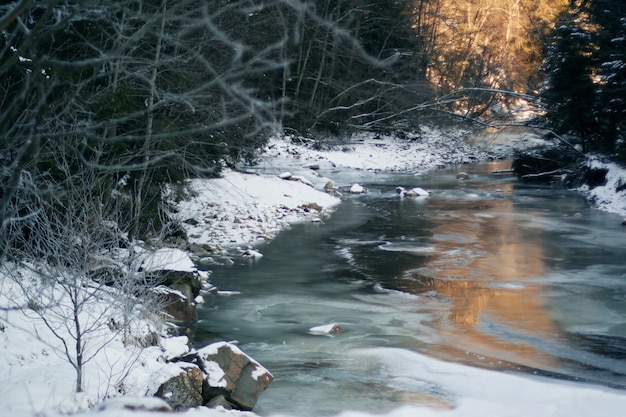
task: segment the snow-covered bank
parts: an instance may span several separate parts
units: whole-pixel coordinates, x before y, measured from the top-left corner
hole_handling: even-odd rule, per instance
[[[207,246],[213,253],[227,246],[247,246],[271,239],[281,230],[290,224],[299,221],[319,221],[335,205],[339,203],[339,199],[302,182],[285,180],[278,177],[260,176],[230,170],[226,170],[222,178],[203,180],[195,180],[190,184],[194,197],[180,203],[178,209],[178,218],[183,221],[190,243]]]
[[[591,156],[588,161],[589,168],[596,170],[606,170],[606,184],[591,188],[587,185],[580,187],[579,191],[583,193],[589,200],[593,206],[601,210],[618,214],[626,217],[626,169],[618,164],[610,162],[604,162],[599,156]]]
[[[460,129],[454,129],[446,131],[424,128],[418,132],[406,133],[405,137],[400,138],[390,135],[379,135],[371,133],[362,133],[354,136],[344,144],[336,145],[329,149],[316,149],[292,137],[290,142],[280,138],[275,138],[270,141],[264,154],[265,158],[296,158],[304,164],[316,162],[340,169],[352,169],[376,171],[397,171],[426,170],[451,164],[461,164],[485,160],[496,155],[481,149],[468,140],[471,132]]]
[[[295,221],[321,221],[340,200],[322,190],[328,181],[333,181],[337,170],[373,171],[386,170],[419,172],[450,164],[468,162],[503,156],[464,142],[461,137],[451,138],[436,132],[412,140],[366,137],[337,150],[323,151],[276,139],[272,140],[260,163],[270,167],[261,174],[226,170],[222,178],[192,182],[195,197],[179,204],[179,214],[192,244],[214,246],[217,251],[230,246],[248,247],[271,238]],[[0,366],[0,415],[23,417],[38,415],[55,416],[64,413],[92,413],[88,410],[109,395],[143,396],[153,393],[161,378],[177,370],[164,361],[173,352],[185,351],[181,340],[162,341],[159,347],[127,349],[117,336],[96,354],[86,368],[86,392],[78,395],[73,393],[74,370],[62,356],[58,342],[35,319],[9,307],[0,311]],[[579,417],[591,415],[618,416],[626,406],[626,394],[622,392],[537,378],[515,376],[437,361],[411,352],[393,349],[379,349],[353,353],[375,363],[377,372],[382,372],[410,397],[414,392],[422,393],[424,386],[432,387],[433,392],[443,395],[454,407],[449,411],[410,406],[388,413],[387,417],[467,417],[497,415],[516,417],[565,415]],[[0,280],[0,308],[19,304],[14,284]],[[252,415],[254,414],[201,408],[188,411],[184,415],[197,416]],[[145,411],[121,411],[113,407],[93,413],[102,417],[121,416],[156,415]],[[609,174],[607,186],[588,191],[594,193],[615,189],[626,177]],[[280,179],[278,175],[286,169],[308,181]],[[367,417],[368,413],[344,412],[341,417]],[[176,263],[178,267],[191,268],[191,261],[180,258]],[[625,209],[626,205],[604,203],[607,209]],[[603,192],[598,201],[611,201],[609,193]],[[349,183],[336,183],[340,187],[349,187]],[[619,172],[616,165],[610,172]]]
[[[335,183],[334,173],[341,170],[364,171],[408,171],[421,172],[449,165],[475,162],[508,156],[509,147],[487,149],[469,140],[470,132],[459,128],[446,131],[424,128],[421,132],[408,133],[402,138],[365,133],[359,134],[346,143],[325,150],[317,149],[302,139],[272,137],[259,159],[259,166],[266,168],[263,174],[246,173],[226,169],[220,179],[195,180],[190,183],[193,195],[190,199],[179,203],[177,217],[182,221],[190,242],[203,247],[213,253],[219,253],[230,247],[246,248],[271,239],[281,230],[296,222],[322,220],[341,199],[324,191],[324,187],[331,182],[337,187],[348,187],[353,184]],[[287,170],[292,174],[291,181],[278,177]]]

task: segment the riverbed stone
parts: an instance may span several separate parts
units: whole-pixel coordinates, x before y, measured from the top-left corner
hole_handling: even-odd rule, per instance
[[[236,346],[230,343],[223,342],[210,345],[198,351],[198,357],[202,367],[208,375],[207,379],[209,386],[223,390],[227,401],[236,405],[238,409],[247,411],[252,410],[261,394],[271,383],[273,379],[273,375],[256,361],[244,353]]]
[[[366,191],[364,187],[357,183],[351,186],[350,191],[351,194],[362,194],[366,192]]]
[[[424,197],[429,196],[429,192],[419,187],[415,187],[407,191],[405,195],[408,197]]]
[[[256,361],[247,355],[232,343],[224,342],[219,342],[207,346],[197,351],[192,351],[171,359],[170,362],[181,362],[189,364],[201,371],[203,380],[200,391],[202,396],[201,405],[214,406],[222,405],[226,408],[231,408],[244,411],[252,410],[262,392],[269,386],[273,379],[273,375]],[[164,389],[159,392],[173,392],[169,395],[174,397],[174,388],[191,386],[193,401],[197,401],[198,384],[197,372],[193,371],[193,375],[176,377],[176,381],[171,382],[173,388],[168,391]],[[181,388],[175,392],[183,392]]]
[[[160,386],[154,396],[164,399],[174,411],[179,411],[203,405],[203,394],[204,374],[196,365],[184,363],[181,366],[182,372],[178,375],[169,379]]]

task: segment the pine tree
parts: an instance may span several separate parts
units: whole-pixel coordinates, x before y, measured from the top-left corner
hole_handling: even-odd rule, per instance
[[[626,108],[626,3],[606,0],[572,0],[567,10],[561,17],[558,28],[554,32],[552,42],[547,48],[546,65],[548,80],[543,96],[547,106],[547,118],[551,125],[560,133],[572,133],[580,138],[583,151],[594,150],[626,159],[626,148],[624,135]]]
[[[559,25],[554,31],[552,44],[548,48],[545,70],[548,76],[547,88],[544,92],[543,96],[547,106],[547,116],[555,130],[560,133],[574,133],[580,137],[583,153],[590,147],[593,132],[597,131],[593,108],[596,100],[596,90],[593,79],[596,58],[593,46],[593,35],[590,30],[589,16],[580,5],[571,2],[569,9],[559,19]]]

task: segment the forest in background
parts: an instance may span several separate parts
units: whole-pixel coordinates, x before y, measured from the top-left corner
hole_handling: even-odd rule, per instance
[[[623,2],[604,0],[397,0],[393,1],[283,0],[146,0],[100,1],[20,0],[0,5],[0,211],[1,255],[14,259],[70,253],[53,246],[67,239],[93,242],[94,246],[111,249],[120,246],[114,235],[159,241],[181,231],[169,221],[163,195],[183,195],[184,188],[176,186],[189,177],[216,175],[222,166],[251,160],[270,134],[286,132],[300,136],[337,137],[359,130],[396,132],[413,129],[422,124],[470,120],[485,124],[506,121],[522,99],[545,110],[545,115],[532,123],[553,129],[557,136],[567,135],[585,151],[601,151],[617,159],[626,159],[624,142],[626,18]]]

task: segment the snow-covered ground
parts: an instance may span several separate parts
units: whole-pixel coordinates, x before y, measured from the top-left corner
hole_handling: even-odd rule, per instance
[[[324,150],[316,149],[305,142],[292,138],[271,138],[259,160],[263,174],[259,175],[252,166],[249,173],[226,170],[221,178],[195,180],[190,184],[194,196],[178,205],[177,217],[183,222],[190,242],[203,247],[212,253],[224,253],[228,247],[238,247],[243,250],[274,237],[279,231],[298,221],[322,221],[340,201],[339,194],[348,192],[353,183],[338,183],[335,178],[340,171],[352,171],[357,174],[350,176],[358,180],[358,172],[395,171],[425,171],[448,165],[475,162],[509,155],[512,145],[468,141],[471,132],[459,129],[446,131],[424,128],[422,132],[409,134],[401,139],[365,133],[354,136],[348,143]],[[526,146],[528,138],[519,141],[515,146]],[[323,187],[334,187],[329,194]]]
[[[229,247],[251,248],[296,221],[322,221],[340,200],[337,194],[352,184],[333,184],[335,196],[323,191],[337,170],[403,170],[424,171],[443,165],[475,161],[501,155],[511,148],[504,145],[495,151],[464,141],[466,133],[429,130],[404,140],[364,136],[335,150],[321,151],[289,141],[272,139],[259,163],[266,168],[262,174],[227,170],[221,179],[193,181],[194,198],[180,204],[178,214],[184,223],[191,242],[217,253]],[[90,358],[85,367],[85,393],[74,394],[75,373],[58,338],[44,326],[38,316],[30,313],[20,286],[0,274],[0,417],[54,416],[75,413],[106,417],[156,415],[140,409],[152,407],[151,400],[129,400],[139,411],[122,410],[119,401],[111,400],[105,408],[98,405],[104,398],[121,396],[141,397],[153,393],[164,378],[179,371],[175,365],[166,363],[167,356],[186,350],[184,338],[162,339],[159,346],[141,349],[124,347],[121,333],[112,333],[109,326],[96,327],[87,346]],[[386,417],[468,417],[492,415],[513,417],[542,416],[620,416],[626,408],[626,393],[608,389],[507,374],[442,362],[404,350],[376,349],[354,353],[377,363],[401,386],[410,392],[412,386],[427,384],[445,389],[454,409],[444,410],[407,406],[389,413]],[[626,196],[613,190],[626,182],[626,175],[617,165],[603,164],[610,169],[606,186],[586,191],[601,208],[626,215]],[[250,413],[200,408],[188,411],[183,415],[212,417],[255,415]],[[95,303],[86,309],[88,323],[101,321],[102,305]],[[186,258],[175,260],[176,268],[193,268]],[[340,417],[366,417],[367,413],[345,412]],[[137,323],[139,333],[150,329],[150,323]],[[67,339],[70,329],[59,327],[57,331]],[[64,294],[51,294],[61,307]],[[287,167],[292,175],[282,175]]]
[[[597,156],[593,156],[589,158],[588,166],[593,169],[607,169],[606,184],[592,188],[585,185],[579,189],[591,202],[598,209],[618,214],[626,217],[626,169],[615,163],[611,162],[606,162],[601,158]]]

